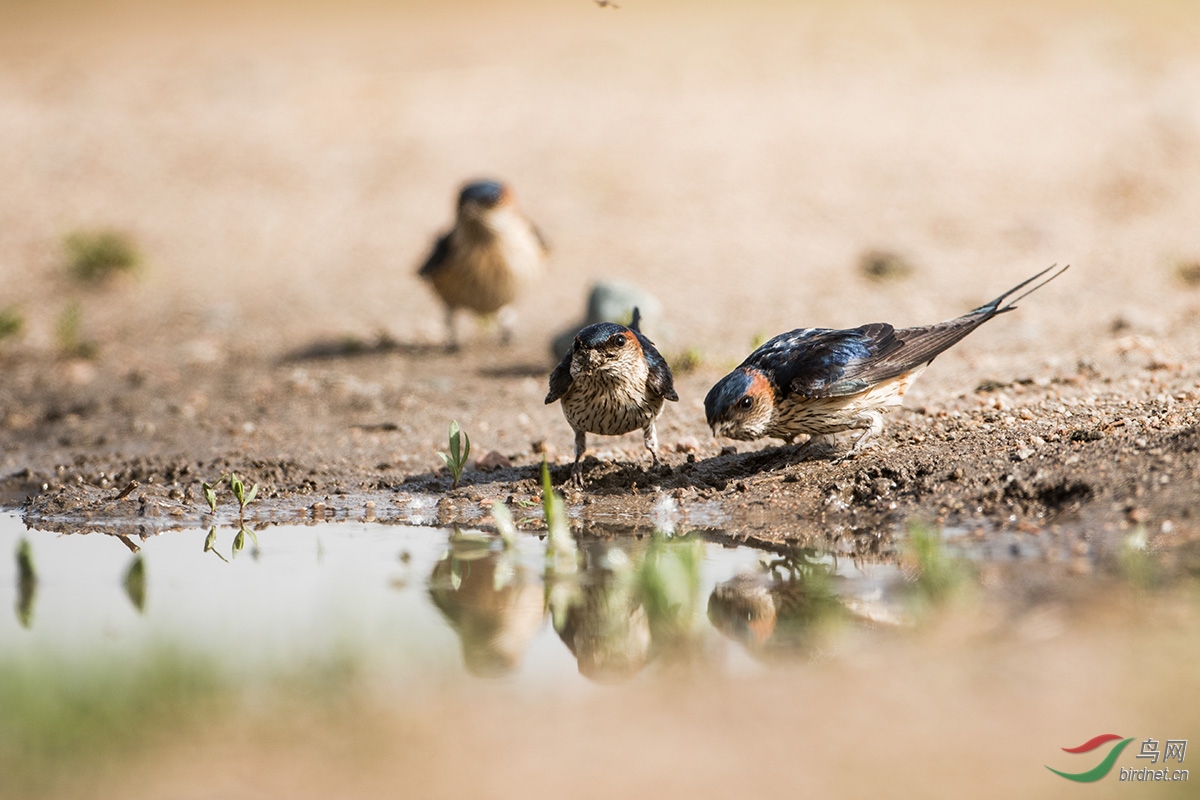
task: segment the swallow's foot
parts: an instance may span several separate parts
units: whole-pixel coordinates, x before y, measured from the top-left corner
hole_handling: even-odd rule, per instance
[[[850,450],[841,456],[831,462],[836,465],[855,458],[876,447],[878,443],[875,436],[868,433],[858,438]]]

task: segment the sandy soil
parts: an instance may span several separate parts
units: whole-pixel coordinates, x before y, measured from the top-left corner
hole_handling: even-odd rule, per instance
[[[638,436],[592,440],[588,491],[568,495],[578,519],[650,526],[663,519],[766,539],[813,536],[869,543],[911,516],[976,529],[1099,541],[1141,523],[1160,546],[1195,536],[1200,289],[1185,278],[1200,254],[1200,14],[1183,4],[737,4],[628,3],[616,10],[578,3],[421,5],[337,12],[277,6],[174,17],[145,13],[7,15],[0,37],[0,310],[15,307],[26,321],[20,335],[0,341],[0,487],[10,505],[28,500],[32,522],[100,525],[117,518],[153,528],[199,518],[198,483],[234,469],[263,484],[259,516],[341,514],[405,520],[434,496],[436,521],[484,523],[492,501],[533,499],[543,451],[565,480],[573,440],[557,406],[544,407],[551,335],[581,315],[588,286],[599,277],[636,282],[662,300],[661,350],[699,363],[676,376],[680,397],[659,424],[668,468],[650,472]],[[920,324],[957,316],[1053,262],[1072,264],[1070,272],[938,359],[890,421],[880,447],[850,462],[800,461],[793,449],[713,441],[703,421],[703,394],[761,338],[801,325]],[[550,277],[521,298],[517,342],[502,348],[483,326],[458,355],[440,352],[441,309],[413,274],[434,234],[448,222],[457,184],[480,174],[507,179],[554,246]],[[128,231],[145,255],[141,275],[95,288],[74,284],[64,273],[63,236],[99,226]],[[453,492],[436,456],[452,417],[470,433],[477,454],[499,451],[513,467],[471,471]],[[897,252],[913,269],[894,280],[872,280],[860,266],[869,251]],[[65,357],[59,323],[74,303],[93,358]]]

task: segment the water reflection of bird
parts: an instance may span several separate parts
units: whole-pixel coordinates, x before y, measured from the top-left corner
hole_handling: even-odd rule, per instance
[[[749,441],[771,436],[790,442],[802,433],[812,436],[809,447],[828,450],[832,443],[828,436],[851,429],[862,430],[848,456],[859,452],[882,432],[883,414],[900,405],[906,391],[933,359],[995,316],[1015,309],[1015,303],[1063,273],[1065,267],[1005,304],[1008,298],[1049,272],[1050,267],[962,317],[931,325],[898,330],[888,323],[874,323],[847,330],[805,328],[778,335],[754,351],[741,365],[711,388],[705,400],[706,417],[714,435]]]
[[[635,307],[630,327],[606,322],[590,325],[576,335],[571,350],[551,372],[545,404],[561,400],[563,413],[575,434],[575,459],[571,477],[582,486],[582,456],[586,448],[586,433],[618,436],[641,428],[645,445],[651,453],[654,465],[659,463],[655,421],[662,411],[665,400],[678,401],[669,366],[650,340],[639,332],[640,312]]]
[[[609,682],[627,679],[641,671],[650,661],[661,658],[673,664],[687,661],[702,645],[701,572],[705,546],[701,540],[685,538],[669,539],[656,534],[648,539],[592,540],[582,544],[583,569],[570,584],[572,591],[560,592],[561,584],[550,582],[550,601],[557,633],[577,659],[579,672],[592,680]]]
[[[508,552],[454,547],[434,566],[429,582],[429,596],[459,636],[466,668],[473,674],[483,677],[501,676],[512,672],[520,666],[526,649],[544,623],[545,603],[543,586],[537,574],[518,562],[515,555]]]
[[[541,272],[548,248],[541,233],[517,206],[513,192],[503,184],[490,179],[469,182],[461,189],[457,203],[455,224],[449,231],[439,237],[418,274],[429,281],[445,305],[448,346],[455,348],[458,344],[454,317],[457,309],[467,309],[481,315],[497,314],[504,342],[511,338],[514,315],[510,307],[522,285]]]
[[[584,545],[583,582],[567,601],[566,608],[555,614],[555,627],[561,639],[576,658],[580,674],[598,682],[614,682],[630,678],[644,668],[650,657],[651,625],[641,595],[641,584],[638,573],[644,547],[635,541],[623,546],[610,542],[593,541]]]
[[[753,651],[772,650],[787,650],[808,653],[815,649],[828,625],[845,620],[851,616],[830,585],[832,574],[820,565],[809,565],[812,569],[791,571],[782,575],[775,573],[743,574],[717,585],[709,597],[708,617],[715,628]]]

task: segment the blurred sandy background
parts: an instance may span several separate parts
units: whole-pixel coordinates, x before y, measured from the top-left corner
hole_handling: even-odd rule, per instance
[[[1175,279],[1176,266],[1200,258],[1200,13],[1189,3],[678,3],[629,1],[617,10],[582,0],[537,3],[261,4],[251,7],[62,7],[57,13],[6,3],[0,26],[0,302],[25,308],[28,344],[51,346],[62,283],[62,236],[71,230],[108,225],[131,232],[149,262],[142,280],[85,309],[85,324],[141,350],[185,356],[196,340],[245,338],[272,354],[322,335],[390,333],[404,342],[438,339],[441,310],[412,274],[436,232],[449,222],[456,186],[469,176],[494,175],[509,181],[554,245],[552,277],[521,301],[522,343],[540,359],[549,334],[579,314],[589,282],[600,276],[636,281],[665,301],[672,348],[694,346],[718,360],[741,359],[753,337],[803,325],[853,325],[877,318],[915,325],[955,316],[1050,263],[1072,263],[1068,278],[988,333],[987,346],[966,345],[944,359],[1065,358],[1111,356],[1109,327],[1118,317],[1181,355],[1196,355],[1199,295]],[[910,280],[880,288],[863,279],[855,264],[871,247],[896,251],[917,267]]]

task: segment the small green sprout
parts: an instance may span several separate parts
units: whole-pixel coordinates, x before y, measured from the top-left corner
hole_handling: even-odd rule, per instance
[[[449,428],[449,454],[438,451],[438,454],[445,463],[453,478],[453,488],[458,486],[470,453],[470,440],[466,433],[461,430],[457,421],[452,421]]]
[[[247,491],[241,478],[238,477],[236,473],[231,473],[229,477],[230,488],[239,504],[239,511],[240,515],[244,515],[246,506],[253,501],[257,494],[259,487],[257,483],[253,485],[251,489]]]
[[[215,489],[213,485],[207,482],[202,482],[202,489],[204,497],[210,508],[210,512],[215,514],[217,505],[217,498]]]
[[[131,273],[138,267],[140,259],[132,239],[128,234],[111,229],[77,231],[67,236],[64,241],[67,252],[67,268],[70,275],[81,283],[100,283],[119,273]]]

